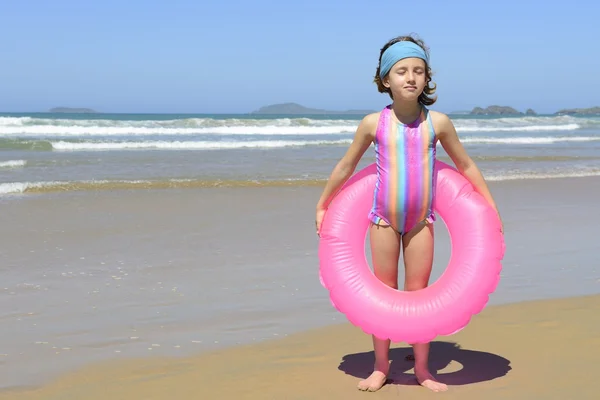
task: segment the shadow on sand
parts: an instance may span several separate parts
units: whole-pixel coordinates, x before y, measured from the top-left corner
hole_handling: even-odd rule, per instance
[[[511,369],[509,360],[492,353],[461,349],[458,344],[450,342],[436,341],[431,342],[429,365],[431,373],[441,382],[451,385],[464,385],[492,380],[506,375]],[[386,384],[407,385],[418,385],[413,373],[406,373],[414,367],[414,361],[409,359],[413,353],[411,346],[403,348],[391,348],[390,353],[390,373]],[[356,378],[365,379],[371,374],[374,362],[374,351],[350,354],[343,357],[338,369]],[[438,374],[436,372],[442,370],[448,366],[452,360],[462,365],[458,371]]]

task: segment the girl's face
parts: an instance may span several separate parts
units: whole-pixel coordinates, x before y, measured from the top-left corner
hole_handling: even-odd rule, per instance
[[[391,90],[394,100],[416,101],[424,89],[426,84],[426,68],[424,60],[417,58],[407,58],[399,61],[393,66],[388,74],[384,79],[382,83]]]

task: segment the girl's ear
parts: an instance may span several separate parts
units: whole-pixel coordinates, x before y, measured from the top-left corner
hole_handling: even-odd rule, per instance
[[[383,86],[389,89],[390,88],[389,79],[389,75],[387,75],[382,79],[381,83],[382,81]]]

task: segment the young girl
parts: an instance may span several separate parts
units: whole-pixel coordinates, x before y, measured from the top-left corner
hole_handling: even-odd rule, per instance
[[[435,219],[432,207],[434,191],[432,186],[433,168],[436,152],[436,144],[438,140],[458,169],[497,211],[496,206],[482,175],[461,144],[451,120],[443,113],[428,110],[427,106],[434,104],[435,85],[430,86],[431,78],[428,50],[422,41],[410,36],[402,36],[389,41],[381,50],[375,79],[379,92],[389,94],[393,102],[380,112],[368,115],[359,124],[352,143],[346,153],[334,168],[316,207],[316,228],[318,234],[329,203],[341,187],[354,172],[359,161],[371,143],[375,144],[377,163],[377,181],[370,213],[370,242],[374,275],[389,287],[398,288],[398,263],[402,248],[405,270],[405,291],[421,290],[428,285],[433,262],[434,246],[434,233],[432,224]],[[373,336],[375,359],[374,372],[358,384],[359,390],[378,391],[384,384],[389,372],[389,340],[380,340]],[[444,391],[448,387],[434,378],[428,368],[429,343],[413,344],[416,378],[419,384],[434,391]],[[407,191],[407,181],[401,178],[405,172],[420,179],[418,183],[410,182],[411,188]]]

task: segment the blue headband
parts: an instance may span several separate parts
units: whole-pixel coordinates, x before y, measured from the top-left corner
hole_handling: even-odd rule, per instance
[[[401,41],[392,45],[385,50],[381,58],[380,67],[380,78],[385,77],[394,64],[403,59],[413,57],[422,59],[428,64],[428,59],[423,49],[416,44],[410,41]]]

